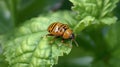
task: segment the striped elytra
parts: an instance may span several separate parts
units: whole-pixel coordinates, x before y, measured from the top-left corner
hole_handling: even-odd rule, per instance
[[[55,22],[51,24],[48,28],[49,33],[54,36],[62,36],[64,40],[65,39],[73,38],[72,34],[73,36],[72,30],[67,26],[69,25],[65,24],[59,22]]]
[[[50,34],[47,35],[58,37],[62,37],[64,39],[69,39],[73,40],[76,44],[78,46],[77,42],[74,40],[74,36],[73,32],[69,27],[67,24],[64,24],[59,22],[56,22],[52,23],[50,26],[49,24],[48,31]]]

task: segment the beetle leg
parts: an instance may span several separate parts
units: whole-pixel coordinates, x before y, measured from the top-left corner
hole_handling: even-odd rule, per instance
[[[64,43],[64,39],[62,39],[61,42]]]
[[[67,44],[63,41],[66,39],[62,39],[61,41],[64,45],[69,47],[72,48],[72,45],[71,44]]]
[[[55,36],[52,34],[48,34],[45,36]]]

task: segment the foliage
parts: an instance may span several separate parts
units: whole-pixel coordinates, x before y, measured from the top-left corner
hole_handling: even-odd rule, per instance
[[[72,8],[72,12],[69,8],[69,10],[63,10],[63,8],[67,6],[66,5],[62,7],[62,5],[60,11],[52,12],[50,8],[52,8],[53,4],[54,4],[59,7],[55,7],[52,9],[58,9],[63,2],[65,3],[67,2],[63,0],[58,0],[60,1],[54,0],[47,1],[33,0],[26,1],[20,0],[1,0],[0,3],[0,8],[1,8],[0,12],[1,16],[0,21],[0,42],[1,46],[0,51],[1,51],[0,56],[0,62],[4,63],[0,65],[0,66],[4,67],[8,66],[13,67],[51,67],[55,64],[55,67],[62,67],[66,66],[71,67],[75,66],[76,67],[81,67],[85,66],[90,67],[119,67],[120,58],[119,54],[120,54],[119,46],[120,42],[120,35],[119,37],[120,32],[119,29],[120,29],[119,25],[120,22],[118,21],[116,16],[117,12],[115,14],[114,10],[116,6],[116,3],[118,3],[118,0],[69,0],[71,1],[66,3],[72,3],[73,4]],[[57,38],[53,40],[54,37],[46,36],[48,34],[47,29],[49,25],[54,22],[61,22],[69,25],[71,29],[72,29],[76,36],[76,41],[78,42],[79,46],[77,48],[73,46],[74,42],[72,44],[70,39],[64,41],[64,43],[61,42],[62,38]],[[59,56],[63,56],[64,54],[69,54],[69,56],[64,56],[65,57],[59,59],[60,62],[58,64],[58,58]],[[50,7],[47,6],[52,6]],[[73,49],[71,48],[74,47]]]

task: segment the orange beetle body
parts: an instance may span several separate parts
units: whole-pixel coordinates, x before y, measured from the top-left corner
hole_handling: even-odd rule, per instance
[[[74,35],[72,31],[68,26],[67,24],[63,24],[59,22],[54,22],[56,23],[52,23],[48,28],[49,33],[52,35],[58,37],[56,36],[60,36],[64,39],[74,39]]]
[[[77,42],[74,40],[74,36],[73,31],[69,28],[67,24],[64,24],[59,22],[56,22],[52,23],[48,28],[48,32],[51,33],[47,35],[49,35],[57,37],[62,37],[64,39],[70,39],[75,42],[77,46],[78,46]]]

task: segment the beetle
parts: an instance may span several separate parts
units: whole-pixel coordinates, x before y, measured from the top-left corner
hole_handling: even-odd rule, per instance
[[[73,32],[69,27],[67,24],[64,24],[59,22],[55,22],[53,23],[50,25],[49,25],[48,29],[47,29],[50,34],[47,35],[49,36],[62,37],[64,41],[64,39],[70,39],[75,42],[76,46],[78,46],[77,42],[75,41],[75,37]]]

